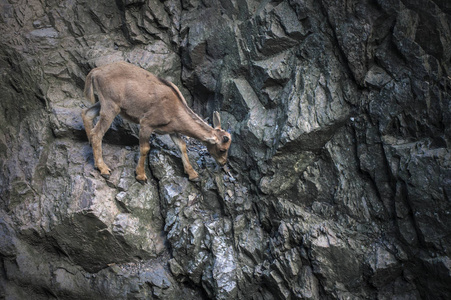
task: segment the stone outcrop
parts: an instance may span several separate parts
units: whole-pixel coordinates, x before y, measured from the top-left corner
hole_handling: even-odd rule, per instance
[[[45,1],[5,0],[0,3],[0,218],[0,299],[317,299],[447,299],[451,294],[451,151],[451,69],[451,8],[447,0],[367,0],[363,1],[307,0],[244,1],[226,0],[189,0]],[[233,134],[228,171],[218,167],[201,143],[188,139],[190,160],[201,175],[200,183],[189,182],[183,170],[179,152],[167,136],[153,136],[148,161],[148,184],[142,185],[133,178],[138,155],[137,126],[117,117],[104,139],[104,156],[113,173],[106,181],[93,166],[92,150],[86,138],[80,114],[87,103],[82,94],[86,74],[96,66],[125,59],[177,84],[194,110],[207,119],[217,109]]]

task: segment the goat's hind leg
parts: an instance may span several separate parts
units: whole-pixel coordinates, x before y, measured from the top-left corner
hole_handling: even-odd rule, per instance
[[[96,102],[95,104],[90,107],[83,110],[82,113],[82,118],[87,136],[90,143],[91,143],[91,138],[93,126],[93,120],[99,115],[100,109],[100,102]]]
[[[106,109],[102,106],[100,113],[100,117],[95,127],[91,131],[91,142],[93,150],[94,159],[95,165],[99,170],[102,176],[108,179],[110,175],[111,169],[105,164],[103,160],[102,149],[102,139],[104,135],[109,128],[115,117],[119,112],[113,108]]]
[[[179,148],[181,152],[181,156],[184,168],[185,173],[189,175],[189,180],[194,181],[198,181],[198,173],[195,171],[190,163],[187,153],[187,147],[185,141],[181,138],[179,134],[175,133],[177,134],[172,134],[170,135],[174,143]]]

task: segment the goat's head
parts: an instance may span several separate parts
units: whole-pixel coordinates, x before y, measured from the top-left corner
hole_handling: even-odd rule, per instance
[[[227,161],[228,151],[231,144],[232,139],[231,138],[231,134],[221,128],[221,122],[219,113],[216,110],[213,115],[214,135],[211,139],[208,140],[207,145],[207,150],[220,165],[225,165]]]

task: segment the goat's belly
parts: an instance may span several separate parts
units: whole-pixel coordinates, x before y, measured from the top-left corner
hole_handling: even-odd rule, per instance
[[[163,126],[155,128],[154,127],[154,131],[155,133],[160,135],[171,134],[175,133],[175,131],[171,128],[168,126]]]
[[[171,134],[173,132],[167,132],[163,130],[159,130],[157,129],[153,131],[155,132],[155,133],[159,135]]]
[[[120,115],[126,119],[132,122],[139,124],[139,118],[132,116],[128,114],[124,111],[121,111]]]

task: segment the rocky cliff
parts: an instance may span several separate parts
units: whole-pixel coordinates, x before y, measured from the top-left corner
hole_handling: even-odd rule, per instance
[[[448,0],[274,0],[210,0],[122,0],[110,1],[1,0],[0,11],[0,299],[269,299],[449,299],[451,292],[451,108],[451,6]],[[194,110],[206,119],[217,109],[233,134],[228,173],[218,167],[202,145],[189,139],[189,157],[201,175],[200,183],[189,182],[183,171],[180,155],[168,137],[152,137],[148,163],[149,182],[144,186],[134,180],[134,170],[138,156],[137,127],[118,117],[104,139],[104,158],[114,172],[107,181],[93,167],[92,150],[86,138],[80,114],[87,102],[82,95],[85,76],[93,67],[119,60],[129,61],[177,84]]]

